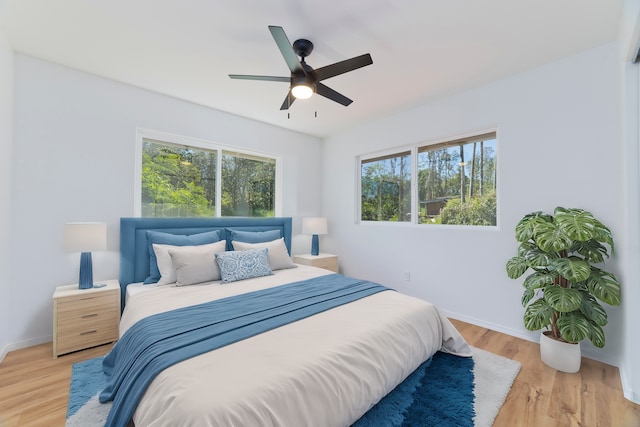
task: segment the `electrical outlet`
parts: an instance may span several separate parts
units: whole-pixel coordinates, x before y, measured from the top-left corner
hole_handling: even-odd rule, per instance
[[[403,274],[404,281],[410,281],[410,273],[409,271],[405,271]]]

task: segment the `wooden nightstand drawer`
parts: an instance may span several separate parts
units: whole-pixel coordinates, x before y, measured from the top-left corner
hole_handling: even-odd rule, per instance
[[[295,255],[293,259],[295,263],[304,265],[308,265],[333,271],[337,273],[338,271],[338,258],[336,255],[324,253],[320,253],[319,255],[313,255],[307,254],[299,255]]]
[[[111,327],[118,324],[119,312],[113,309],[107,309],[109,310],[93,311],[87,314],[71,312],[58,314],[57,319],[57,330],[59,335],[92,329],[99,325],[108,325]]]
[[[113,309],[119,298],[119,294],[111,291],[103,295],[79,297],[80,298],[67,298],[61,299],[58,303],[58,314],[66,313],[70,312],[76,314],[80,317],[86,314],[107,309]]]
[[[328,269],[333,271],[337,271],[338,268],[337,263],[337,256],[336,258],[332,258],[320,259],[314,262],[313,265],[314,266],[321,268]]]
[[[57,340],[57,351],[58,355],[67,353],[118,340],[118,318],[112,315],[110,319],[103,319],[100,321],[95,320],[90,322],[85,322],[68,329],[58,329]]]
[[[54,309],[53,344],[54,357],[71,352],[115,341],[118,339],[120,314],[120,286],[117,280],[106,281],[107,286],[82,290],[75,285],[57,287],[53,297]]]

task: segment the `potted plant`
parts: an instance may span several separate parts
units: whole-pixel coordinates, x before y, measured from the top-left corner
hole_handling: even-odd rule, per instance
[[[615,276],[599,267],[614,249],[614,244],[610,230],[589,212],[581,209],[567,209],[558,206],[552,215],[542,212],[534,212],[524,216],[516,226],[515,237],[519,243],[517,256],[509,259],[506,265],[507,274],[512,280],[520,277],[529,270],[533,270],[523,281],[524,291],[521,301],[524,308],[524,325],[529,330],[545,330],[541,336],[541,359],[548,365],[564,372],[578,372],[580,365],[580,341],[587,338],[597,347],[602,348],[605,344],[603,326],[607,324],[607,313],[599,301],[614,306],[619,305],[621,300],[621,287]]]

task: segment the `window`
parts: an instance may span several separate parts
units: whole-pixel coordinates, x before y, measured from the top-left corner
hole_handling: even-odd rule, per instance
[[[277,207],[277,158],[233,149],[229,149],[202,141],[170,135],[153,135],[164,137],[160,138],[139,137],[141,146],[139,183],[140,215],[146,217],[244,216],[257,217],[272,217],[276,215]]]
[[[403,152],[392,155],[363,160],[361,164],[361,198],[362,214],[361,219],[367,221],[410,221],[411,217],[411,152]]]
[[[275,190],[275,160],[239,153],[234,153],[222,151],[222,216],[249,216],[270,217],[274,216]]]
[[[407,222],[421,224],[438,224],[495,226],[497,222],[496,187],[497,158],[496,153],[496,131],[428,145],[421,145],[385,155],[360,158],[360,221],[380,221]]]

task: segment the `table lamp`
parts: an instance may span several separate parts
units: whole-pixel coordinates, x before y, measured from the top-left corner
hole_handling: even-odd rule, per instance
[[[303,218],[302,227],[302,234],[312,234],[312,240],[311,255],[319,255],[319,243],[318,234],[327,234],[327,222],[326,218],[320,217],[310,217],[306,218]]]
[[[88,289],[93,287],[92,261],[91,254],[92,251],[99,251],[107,249],[107,228],[105,223],[86,222],[82,223],[65,223],[64,236],[65,247],[68,252],[81,252],[79,276],[79,289]]]

